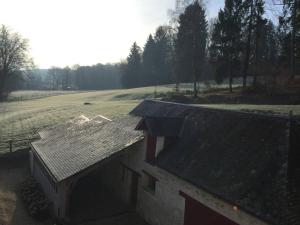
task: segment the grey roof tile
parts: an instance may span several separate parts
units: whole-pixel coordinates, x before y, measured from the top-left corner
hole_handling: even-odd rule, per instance
[[[134,130],[134,128],[140,119],[129,116],[127,116],[114,121],[110,121],[104,120],[99,123],[99,118],[95,121],[91,121],[80,124],[71,123],[58,126],[47,131],[42,132],[42,139],[31,144],[44,163],[55,178],[59,182],[103,160],[137,142],[143,138],[142,132]]]

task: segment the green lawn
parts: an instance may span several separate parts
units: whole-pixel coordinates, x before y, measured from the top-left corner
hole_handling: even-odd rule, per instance
[[[76,93],[76,91],[15,91],[10,94],[8,98],[8,101],[19,101],[36,99],[41,98],[53,96],[67,94]],[[78,91],[77,93],[79,93]]]
[[[75,117],[83,114],[89,117],[92,117],[100,114],[109,118],[114,118],[126,114],[145,98],[152,99],[154,92],[154,87],[149,87],[145,88],[140,88],[125,90],[93,91],[89,92],[72,93],[66,92],[60,93],[38,92],[38,98],[31,92],[14,93],[28,100],[20,101],[15,101],[0,103],[0,154],[9,150],[8,141],[26,139],[36,137],[37,131],[66,121]],[[207,105],[210,107],[225,108],[237,110],[243,109],[258,110],[265,110],[280,113],[287,113],[291,110],[300,115],[300,106],[281,106],[259,105]],[[173,86],[157,87],[157,94],[164,93],[172,91]],[[24,147],[26,143],[21,142],[15,149]],[[91,105],[84,105],[85,101],[91,103]]]

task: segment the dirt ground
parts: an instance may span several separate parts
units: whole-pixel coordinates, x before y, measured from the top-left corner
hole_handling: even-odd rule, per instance
[[[28,156],[25,152],[23,153],[14,154],[12,157],[1,157],[0,160],[0,225],[49,225],[49,222],[43,222],[43,223],[33,220],[28,214],[24,206],[22,201],[17,194],[17,190],[18,184],[24,180],[29,175],[28,160]]]

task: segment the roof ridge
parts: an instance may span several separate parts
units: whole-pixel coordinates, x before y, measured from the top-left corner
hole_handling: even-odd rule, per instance
[[[232,109],[228,109],[214,108],[201,105],[192,104],[188,104],[182,103],[172,102],[157,100],[156,100],[147,99],[142,102],[147,102],[162,103],[171,105],[175,105],[188,107],[198,109],[200,108],[205,110],[212,111],[226,112],[237,113],[247,115],[252,115],[264,117],[277,119],[281,119],[290,120],[290,116],[289,115],[273,114],[269,114],[261,112],[258,112],[258,110],[254,111],[236,110]]]

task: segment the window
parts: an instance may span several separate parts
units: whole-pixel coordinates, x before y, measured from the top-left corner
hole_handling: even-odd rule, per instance
[[[148,173],[144,171],[145,177],[144,175],[145,179],[145,187],[144,185],[145,190],[146,190],[151,193],[154,194],[156,189],[156,185],[157,179]]]

